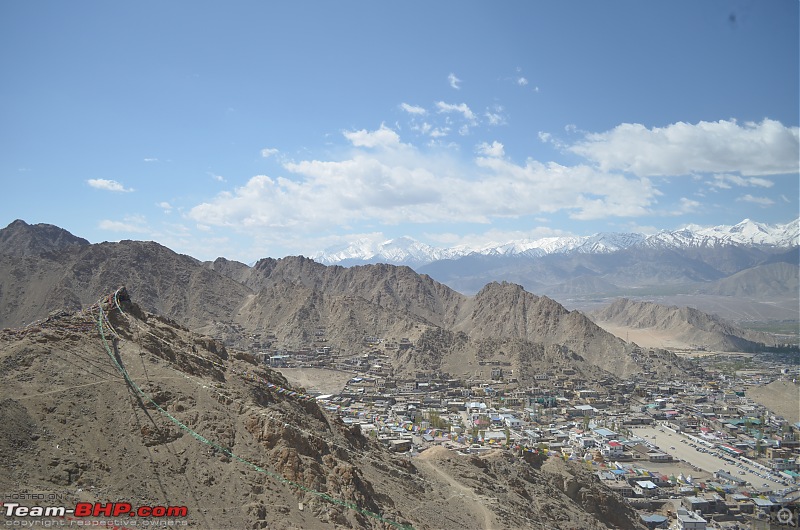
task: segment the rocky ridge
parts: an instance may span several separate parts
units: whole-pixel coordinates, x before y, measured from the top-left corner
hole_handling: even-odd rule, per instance
[[[366,337],[378,337],[397,342],[403,337],[414,343],[424,336],[464,336],[466,340],[427,341],[425,349],[388,350],[397,377],[411,377],[417,370],[445,371],[461,378],[477,375],[481,361],[503,362],[516,374],[532,374],[531,361],[556,362],[556,370],[567,366],[602,379],[609,373],[622,378],[649,370],[672,377],[682,370],[680,363],[656,363],[648,368],[632,353],[635,347],[604,331],[579,311],[569,311],[549,297],[534,295],[514,283],[490,282],[474,296],[466,296],[408,267],[380,264],[349,267],[323,265],[303,256],[261,260],[252,267],[222,258],[206,264],[152,242],[124,241],[117,243],[87,244],[62,230],[18,221],[0,231],[0,289],[0,321],[1,326],[21,326],[58,308],[80,309],[92,303],[97,297],[123,282],[145,310],[170,315],[186,327],[215,337],[229,346],[256,351],[279,348],[295,350],[311,346],[321,333],[327,345],[341,352],[360,352]],[[715,345],[720,328],[696,336],[695,340]]]
[[[0,471],[0,489],[61,494],[65,503],[125,500],[137,505],[187,506],[190,526],[206,528],[385,528],[389,525],[419,528],[515,528],[640,528],[636,515],[623,501],[574,464],[552,460],[545,463],[506,452],[480,457],[458,457],[440,448],[413,460],[396,456],[328,414],[279,375],[257,364],[249,355],[229,349],[166,318],[145,311],[118,291],[117,300],[110,296],[80,312],[59,311],[26,328],[0,331],[0,402],[0,447],[9,458]]]
[[[623,298],[602,309],[591,313],[591,317],[598,322],[609,323],[632,328],[643,329],[670,330],[676,338],[688,344],[702,345],[708,349],[724,351],[758,351],[765,344],[771,344],[774,339],[770,334],[741,329],[719,318],[688,307],[667,306],[650,302],[639,302]]]
[[[6,245],[0,245],[0,260],[9,267],[0,270],[0,290],[5,298],[0,310],[0,326],[20,326],[60,307],[76,309],[90,305],[97,297],[123,282],[145,310],[169,315],[189,328],[219,338],[228,345],[248,349],[255,334],[271,333],[275,338],[269,345],[294,349],[309,345],[318,330],[324,330],[327,343],[343,351],[359,351],[366,336],[416,341],[423,333],[436,328],[451,332],[466,331],[469,341],[465,348],[429,349],[424,359],[417,354],[409,364],[396,356],[395,365],[410,373],[424,365],[431,367],[447,365],[467,367],[476,357],[481,340],[495,338],[526,341],[544,346],[561,345],[576,353],[575,361],[603,369],[625,367],[614,372],[625,377],[640,369],[630,359],[630,346],[600,329],[579,312],[569,312],[551,299],[533,295],[512,284],[491,284],[476,297],[467,297],[407,267],[379,264],[354,267],[325,266],[303,257],[261,260],[252,267],[225,260],[205,264],[151,242],[126,241],[91,245],[62,245],[57,252],[20,258],[15,251],[25,232],[36,233],[36,227],[23,228],[18,223],[6,229],[19,235],[4,238]],[[519,358],[512,362],[518,368]]]

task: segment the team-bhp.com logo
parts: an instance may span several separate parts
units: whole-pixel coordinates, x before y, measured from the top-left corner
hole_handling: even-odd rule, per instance
[[[134,507],[129,503],[124,502],[112,503],[77,503],[74,508],[67,508],[63,506],[26,506],[13,502],[7,502],[0,504],[6,517],[62,517],[71,516],[76,518],[87,517],[137,517],[162,518],[187,517],[188,510],[186,506],[144,506]]]

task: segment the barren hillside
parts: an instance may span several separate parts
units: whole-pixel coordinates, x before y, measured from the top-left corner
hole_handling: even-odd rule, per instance
[[[257,366],[247,355],[231,352],[212,339],[194,333],[165,318],[145,312],[120,291],[81,312],[58,312],[30,327],[0,332],[0,449],[7,459],[0,471],[0,487],[4,491],[33,491],[63,495],[64,503],[125,501],[137,505],[186,506],[189,525],[199,528],[385,528],[389,526],[421,528],[605,528],[639,528],[636,514],[618,497],[599,485],[589,472],[559,461],[541,465],[509,452],[479,458],[459,457],[438,449],[416,460],[396,456],[326,413],[301,389],[293,389],[280,375]]]
[[[793,293],[797,293],[800,286],[800,270],[796,263],[776,262],[747,269],[720,280],[704,288],[703,293],[728,296],[745,297],[758,300],[768,300],[776,298],[784,298]]]
[[[746,396],[755,401],[789,421],[793,423],[800,422],[800,384],[786,379],[781,379],[764,386],[751,387],[746,390]]]
[[[630,329],[632,334],[645,340],[659,341],[660,346],[667,343],[674,347],[703,347],[708,349],[724,351],[752,351],[759,348],[759,343],[770,343],[773,339],[769,335],[741,329],[719,318],[688,307],[666,306],[650,302],[640,302],[622,298],[603,309],[592,312],[590,316],[601,326],[621,334]],[[640,344],[645,347],[653,344]]]
[[[549,298],[534,295],[513,284],[490,284],[474,297],[467,297],[407,267],[378,264],[353,267],[325,266],[303,257],[261,260],[252,267],[222,259],[206,264],[152,242],[123,241],[118,243],[88,244],[55,227],[32,225],[19,221],[0,231],[0,326],[21,326],[59,308],[80,309],[123,282],[145,310],[165,314],[193,330],[216,337],[232,348],[309,348],[317,332],[324,331],[327,343],[339,351],[359,353],[365,337],[380,337],[396,341],[406,337],[413,343],[425,335],[467,333],[467,343],[427,343],[429,347],[391,358],[402,373],[448,367],[460,373],[468,371],[487,341],[499,340],[522,341],[553,352],[564,348],[563,360],[583,370],[603,369],[623,378],[643,370],[632,358],[631,347],[595,325],[580,312],[567,310]],[[528,367],[513,347],[508,352],[515,368]]]

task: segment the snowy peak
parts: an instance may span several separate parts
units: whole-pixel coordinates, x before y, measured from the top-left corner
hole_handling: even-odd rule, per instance
[[[707,228],[691,226],[673,232],[663,231],[647,238],[646,245],[651,246],[660,246],[684,248],[695,247],[714,247],[731,245],[752,246],[766,246],[786,248],[798,245],[800,220],[781,225],[769,225],[746,219],[735,225],[723,225]]]
[[[800,224],[797,221],[783,225],[778,225],[772,226],[756,222],[749,219],[746,219],[741,222],[731,227],[715,227],[707,230],[710,232],[715,231],[719,233],[721,238],[737,244],[751,245],[790,246],[797,245]],[[726,234],[724,228],[728,228]]]
[[[338,263],[352,259],[367,260],[375,256],[377,252],[377,248],[374,242],[366,238],[362,238],[354,241],[347,245],[330,247],[324,251],[313,254],[311,258],[318,262],[328,264]]]
[[[398,264],[416,265],[460,256],[459,252],[448,249],[439,249],[423,243],[406,236],[395,239],[379,242],[363,238],[343,247],[333,247],[310,256],[319,263],[328,264],[359,262],[375,263],[380,262]]]
[[[384,263],[401,264],[415,266],[445,259],[454,259],[468,255],[522,257],[539,257],[552,254],[604,254],[632,248],[701,248],[731,246],[767,246],[781,248],[789,248],[800,244],[800,219],[785,224],[769,225],[746,219],[735,225],[722,225],[708,228],[692,225],[673,231],[662,231],[652,235],[633,233],[600,233],[588,236],[549,237],[535,240],[525,239],[493,243],[479,247],[468,247],[436,248],[409,237],[403,237],[382,242],[365,238],[340,247],[333,247],[312,256],[315,261],[326,264]]]
[[[424,260],[436,253],[437,249],[408,237],[404,237],[386,241],[379,246],[378,254],[392,261],[396,261],[400,262],[407,261]]]
[[[580,253],[604,253],[613,252],[627,248],[644,240],[644,236],[640,234],[620,233],[601,233],[586,237],[573,236],[544,238],[537,240],[517,240],[502,244],[494,244],[473,250],[467,253],[475,253],[483,255],[520,255],[530,257],[536,257],[549,254]]]

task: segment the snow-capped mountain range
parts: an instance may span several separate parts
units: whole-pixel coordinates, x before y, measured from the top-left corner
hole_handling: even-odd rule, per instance
[[[553,254],[604,254],[632,248],[710,248],[728,246],[764,246],[778,248],[791,248],[800,244],[800,219],[784,224],[769,225],[746,219],[735,225],[722,225],[709,228],[691,226],[675,231],[663,231],[650,235],[635,233],[600,233],[588,236],[549,237],[535,240],[523,239],[472,248],[464,246],[445,248],[435,248],[409,237],[403,237],[378,243],[367,239],[361,239],[344,246],[330,248],[311,256],[315,261],[326,264],[342,264],[347,265],[378,262],[418,266],[446,259],[454,259],[470,255],[537,257]]]

